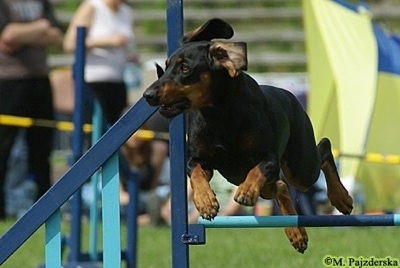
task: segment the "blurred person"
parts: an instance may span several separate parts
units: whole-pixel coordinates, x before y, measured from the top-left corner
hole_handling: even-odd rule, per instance
[[[155,132],[160,134],[161,138],[154,138],[151,143],[152,143],[152,162],[154,169],[154,174],[155,180],[157,185],[170,185],[169,152],[169,140],[165,136],[169,136],[169,119],[164,117],[159,113],[157,112],[151,116],[146,123],[146,126],[151,130]]]
[[[114,124],[118,119],[127,105],[127,96],[126,87],[123,78],[124,69],[133,49],[133,19],[132,12],[129,6],[121,0],[87,0],[82,2],[76,11],[66,32],[63,44],[65,52],[74,52],[76,43],[76,27],[82,26],[87,28],[86,42],[87,52],[85,70],[85,80],[91,93],[98,101],[102,109],[104,117],[108,124]]]
[[[36,188],[31,186],[37,186],[27,179],[28,169],[27,165],[28,159],[27,148],[25,138],[25,129],[20,129],[15,139],[9,156],[5,178],[4,188],[5,200],[5,210],[7,217],[20,217],[32,204],[36,197],[29,196],[36,193]],[[33,192],[29,192],[30,188],[33,188]]]
[[[160,213],[161,205],[168,197],[170,185],[170,176],[168,150],[168,145],[167,134],[169,121],[157,113],[144,124],[139,131],[131,136],[121,148],[122,157],[120,158],[121,168],[121,178],[120,201],[123,206],[128,204],[130,197],[126,187],[126,179],[135,173],[138,179],[139,194],[138,201],[139,206],[138,217],[138,221],[139,225],[151,225],[155,226],[160,225],[163,221]],[[156,131],[155,138],[141,136],[140,131]]]
[[[103,116],[105,120],[104,129],[115,123],[123,113],[127,105],[127,93],[124,78],[124,70],[127,62],[133,49],[133,19],[132,12],[129,6],[121,0],[85,0],[79,5],[72,18],[65,35],[63,42],[63,47],[65,52],[74,52],[76,48],[77,27],[84,27],[87,29],[85,42],[86,46],[86,60],[84,72],[84,80],[89,91],[84,91],[84,113],[85,123],[90,121],[93,109],[93,97],[97,100],[101,108]],[[121,191],[121,199],[126,199],[123,191]],[[126,163],[126,159],[121,158],[121,162]]]
[[[0,114],[30,117],[53,120],[53,111],[52,92],[48,76],[49,70],[47,63],[47,47],[51,45],[60,45],[62,41],[62,30],[54,15],[50,3],[45,0],[2,0],[0,4]],[[28,157],[27,177],[36,187],[34,195],[36,200],[50,188],[50,164],[49,159],[52,148],[53,134],[53,129],[33,126],[27,129],[25,135]],[[4,186],[10,152],[19,129],[14,126],[0,125],[0,219],[5,219],[5,201]]]
[[[152,145],[152,155],[151,160],[154,170],[154,182],[156,187],[150,192],[146,205],[146,209],[150,225],[155,226],[164,224],[161,214],[161,209],[162,205],[168,198],[170,190],[170,176],[169,141],[169,120],[158,113],[154,113],[145,124],[153,131],[157,134],[151,143]]]
[[[158,186],[154,176],[154,169],[152,163],[152,149],[151,140],[140,137],[140,132],[136,132],[127,140],[121,148],[120,167],[121,182],[120,187],[120,203],[122,207],[126,206],[129,203],[130,199],[129,193],[127,189],[127,182],[132,175],[136,180],[137,178],[138,194],[137,202],[138,200],[138,221],[140,225],[148,225],[150,222],[150,217],[147,210],[147,205],[150,192]],[[142,130],[146,128],[143,126]]]

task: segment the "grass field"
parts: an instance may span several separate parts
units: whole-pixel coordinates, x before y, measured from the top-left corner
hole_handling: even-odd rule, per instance
[[[400,230],[395,227],[331,227],[329,228],[308,228],[309,240],[309,247],[305,254],[299,254],[291,247],[282,229],[278,228],[238,229],[207,229],[206,234],[207,245],[190,246],[190,263],[193,268],[207,267],[211,268],[228,267],[246,268],[257,267],[325,267],[322,260],[328,255],[346,259],[353,256],[367,259],[371,257],[382,258],[388,257],[400,259]],[[139,228],[138,255],[137,268],[152,268],[171,267],[170,229],[166,227],[154,228]],[[44,261],[44,232],[43,227],[31,238],[11,257],[0,267],[9,268],[21,267],[25,268],[36,267]],[[2,222],[0,226],[1,234],[10,226],[11,222]],[[347,266],[345,261],[342,267],[360,267],[358,266]],[[83,233],[87,233],[87,225],[85,225]]]

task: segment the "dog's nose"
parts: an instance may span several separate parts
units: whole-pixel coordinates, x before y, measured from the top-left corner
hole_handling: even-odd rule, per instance
[[[157,91],[151,88],[148,88],[143,94],[143,96],[150,105],[154,106],[158,105],[157,96]]]

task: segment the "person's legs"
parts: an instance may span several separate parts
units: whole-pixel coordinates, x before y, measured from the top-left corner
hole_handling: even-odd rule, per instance
[[[20,129],[16,137],[9,156],[5,178],[4,193],[5,191],[5,207],[7,216],[17,216],[23,208],[22,209],[21,204],[26,204],[29,202],[31,205],[34,200],[27,200],[28,197],[23,193],[22,188],[24,188],[24,183],[26,182],[27,174],[27,157],[26,134],[25,129]]]
[[[6,215],[5,210],[5,195],[4,188],[5,178],[10,151],[12,146],[14,142],[14,138],[17,132],[17,128],[11,127],[0,126],[0,141],[1,139],[0,146],[0,219],[4,219]]]
[[[124,82],[93,82],[88,84],[89,88],[95,97],[98,101],[102,109],[104,118],[106,119],[109,124],[114,124],[120,117],[123,111],[127,105],[127,95]]]
[[[33,176],[38,186],[37,198],[41,197],[50,187],[51,183],[51,178],[50,157],[53,146],[53,134],[54,130],[52,128],[44,127],[34,127],[36,126],[27,129],[28,161],[28,171],[30,176]],[[34,79],[31,88],[29,101],[30,111],[30,116],[34,118],[53,120],[54,118],[51,86],[48,79]]]
[[[0,80],[0,115],[20,115],[24,114],[25,106],[21,101],[23,97],[24,89],[21,81],[7,80]],[[11,149],[14,143],[15,137],[18,131],[18,127],[5,125],[0,124],[0,193],[0,219],[5,218],[5,197],[4,188],[5,176],[7,168],[7,165]]]

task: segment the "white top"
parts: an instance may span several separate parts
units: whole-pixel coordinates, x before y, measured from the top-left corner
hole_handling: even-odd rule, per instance
[[[128,46],[126,47],[118,47],[96,48],[89,50],[86,57],[85,76],[85,82],[123,81],[123,72],[126,61]],[[105,5],[103,1],[95,0],[89,0],[95,9],[93,21],[88,32],[89,37],[109,36],[115,34],[121,34],[126,35],[133,43],[133,19],[132,12],[129,6],[121,2],[118,12],[114,12]]]

